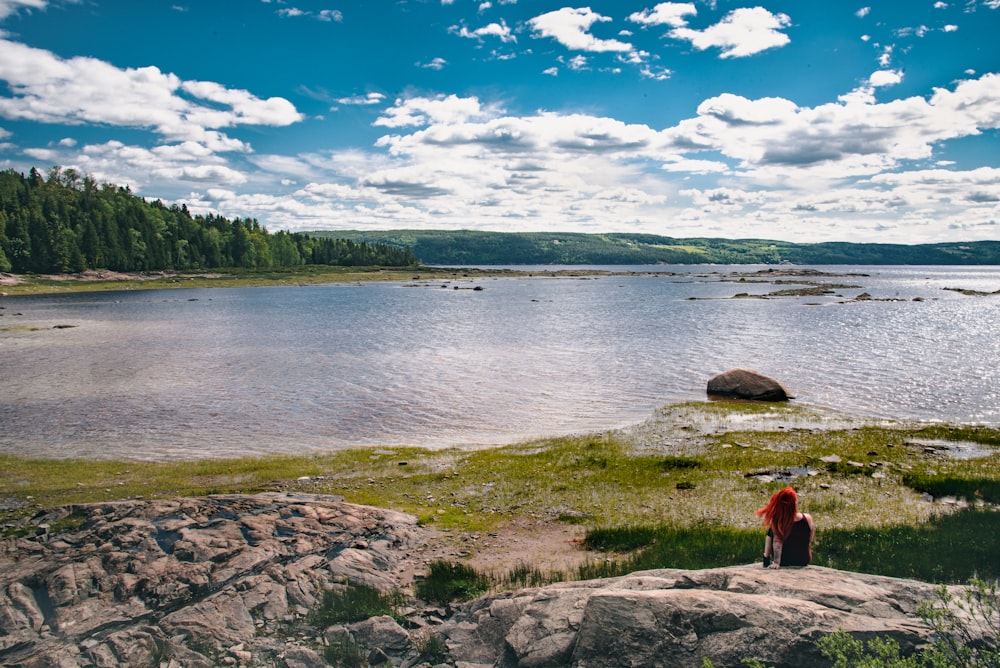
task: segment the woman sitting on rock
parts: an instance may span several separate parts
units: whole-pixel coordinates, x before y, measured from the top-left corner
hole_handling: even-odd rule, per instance
[[[789,486],[773,494],[766,506],[756,511],[756,515],[762,518],[763,524],[768,527],[764,553],[764,566],[774,569],[784,566],[807,566],[811,560],[811,544],[815,535],[815,528],[812,516],[798,511],[798,500],[795,490]]]

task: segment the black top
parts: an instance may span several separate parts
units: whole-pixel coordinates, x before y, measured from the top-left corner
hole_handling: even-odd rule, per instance
[[[804,516],[799,520],[794,522],[791,529],[782,546],[781,566],[807,566],[811,560],[810,538],[811,530],[808,522]],[[773,537],[773,530],[769,528],[767,535]]]

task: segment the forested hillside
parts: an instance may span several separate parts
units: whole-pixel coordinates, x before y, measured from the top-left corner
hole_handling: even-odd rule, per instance
[[[127,272],[241,267],[262,268],[317,264],[352,266],[409,266],[417,263],[412,250],[402,246],[284,232],[270,233],[252,218],[230,220],[220,216],[192,216],[185,206],[165,206],[159,201],[147,202],[126,188],[100,183],[71,169],[54,168],[44,177],[33,168],[27,177],[12,170],[0,171],[0,271],[20,273],[58,273],[102,269]]]
[[[610,233],[606,234],[559,233],[503,233],[462,230],[456,231],[428,230],[349,231],[340,230],[336,232],[309,232],[314,236],[332,235],[369,243],[384,243],[410,247],[422,263],[437,265],[590,264],[774,264],[971,265],[1000,264],[1000,241],[961,242],[917,245],[845,243],[802,244],[780,241],[756,239],[676,238],[647,234]]]

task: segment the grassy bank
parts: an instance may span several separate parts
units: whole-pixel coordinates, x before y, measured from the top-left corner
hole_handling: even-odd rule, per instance
[[[151,463],[146,462],[42,460],[0,455],[0,506],[8,535],[40,508],[82,502],[276,490],[338,494],[350,501],[402,510],[416,515],[423,523],[458,531],[483,532],[518,518],[585,525],[593,547],[606,549],[629,569],[662,566],[699,567],[756,561],[763,536],[753,513],[777,489],[791,482],[819,526],[815,562],[848,569],[953,581],[968,579],[953,566],[935,566],[950,551],[981,576],[999,575],[995,557],[1000,551],[996,505],[1000,500],[1000,429],[831,422],[799,407],[712,403],[668,407],[646,424],[624,431],[549,439],[484,450],[356,449],[317,456]],[[592,574],[612,574],[615,565]]]

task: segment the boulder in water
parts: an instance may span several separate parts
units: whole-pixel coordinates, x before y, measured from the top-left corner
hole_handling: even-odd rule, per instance
[[[745,369],[732,369],[716,376],[708,381],[707,394],[714,396],[763,401],[786,401],[793,398],[778,381],[754,371]]]

